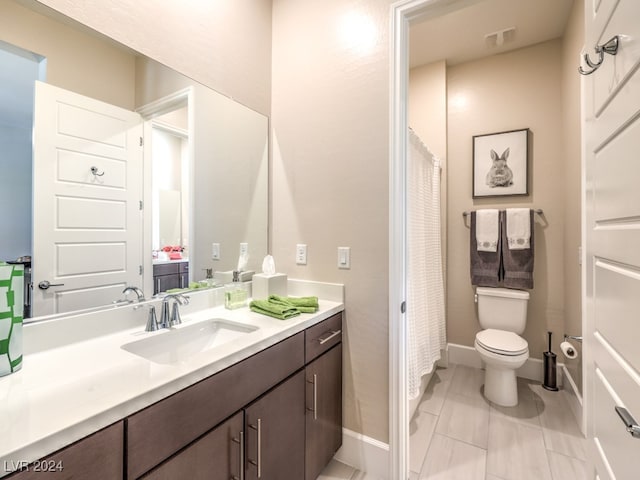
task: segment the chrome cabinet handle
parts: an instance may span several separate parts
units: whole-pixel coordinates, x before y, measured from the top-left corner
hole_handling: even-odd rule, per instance
[[[46,290],[51,287],[60,286],[64,286],[64,284],[63,283],[57,284],[53,284],[48,281],[48,280],[44,280],[40,282],[39,281],[38,287],[43,290]]]
[[[244,431],[239,431],[239,438],[232,438],[232,441],[239,444],[239,476],[234,475],[230,478],[233,480],[244,480]]]
[[[309,381],[307,380],[308,383],[312,383],[313,385],[313,408],[307,408],[308,411],[312,411],[313,412],[314,420],[317,420],[317,374],[313,374],[313,381]]]
[[[640,426],[630,412],[626,408],[617,406],[616,405],[615,409],[624,424],[625,424],[627,432],[628,432],[635,438],[640,438]]]
[[[257,421],[257,425],[249,425],[249,427],[257,432],[257,461],[248,460],[249,463],[257,467],[257,478],[261,478],[261,420],[259,417]]]
[[[319,344],[322,345],[337,336],[341,334],[341,330],[336,330],[338,331],[331,331],[329,336],[325,337],[327,338],[321,338],[323,337],[318,338]]]

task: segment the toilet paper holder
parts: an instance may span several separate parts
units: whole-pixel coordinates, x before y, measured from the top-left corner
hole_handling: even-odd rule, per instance
[[[566,341],[569,339],[574,340],[578,342],[582,343],[583,339],[583,337],[581,336],[575,336],[564,334],[564,341]]]

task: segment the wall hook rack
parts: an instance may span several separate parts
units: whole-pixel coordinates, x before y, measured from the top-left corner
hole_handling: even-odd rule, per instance
[[[590,70],[584,70],[582,66],[579,66],[578,70],[581,75],[589,75],[596,71],[601,66],[604,61],[605,53],[614,56],[617,54],[619,46],[619,36],[616,35],[604,44],[602,45],[596,45],[595,50],[596,54],[598,54],[598,62],[593,62],[587,52],[583,57]]]
[[[95,176],[103,176],[105,172],[104,171],[100,172],[99,171],[98,167],[94,166],[93,165],[90,169],[90,172]]]

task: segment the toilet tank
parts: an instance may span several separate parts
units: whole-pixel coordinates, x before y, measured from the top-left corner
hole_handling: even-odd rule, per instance
[[[523,333],[526,325],[527,311],[527,305],[530,293],[526,291],[503,288],[479,287],[476,290],[479,322],[482,329],[486,329],[490,328],[504,330],[513,332],[519,335]]]

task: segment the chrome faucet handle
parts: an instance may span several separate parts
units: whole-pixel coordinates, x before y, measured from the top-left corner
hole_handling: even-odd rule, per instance
[[[158,324],[156,314],[155,306],[151,305],[149,309],[149,312],[147,322],[145,329],[146,332],[150,332],[158,330]]]

